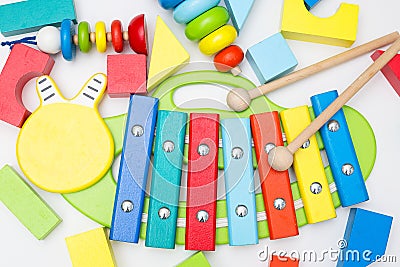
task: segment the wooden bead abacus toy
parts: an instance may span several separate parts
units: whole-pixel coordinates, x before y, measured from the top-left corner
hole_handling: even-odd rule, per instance
[[[120,53],[123,51],[124,41],[128,41],[132,50],[137,53],[147,55],[147,37],[145,21],[145,16],[142,14],[133,18],[130,22],[127,31],[122,30],[121,20],[114,20],[111,24],[111,32],[106,31],[105,23],[102,21],[97,22],[95,26],[95,32],[90,32],[90,27],[88,22],[83,21],[79,23],[77,34],[75,34],[74,23],[69,19],[65,19],[61,24],[61,29],[59,30],[55,27],[51,26],[47,26],[39,30],[36,38],[38,48],[42,51],[49,54],[55,54],[61,51],[64,59],[71,61],[75,56],[76,46],[78,46],[81,52],[86,53],[90,51],[92,44],[96,44],[97,51],[101,53],[105,52],[107,48],[107,42],[111,42],[115,52]]]

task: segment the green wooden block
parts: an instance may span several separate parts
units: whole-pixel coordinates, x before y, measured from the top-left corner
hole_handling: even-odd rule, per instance
[[[183,262],[177,265],[176,267],[211,267],[211,266],[202,252],[198,252],[194,254],[189,258]]]
[[[45,238],[62,220],[44,201],[10,166],[6,165],[0,170],[0,199],[5,205],[18,219],[37,239],[41,240]]]

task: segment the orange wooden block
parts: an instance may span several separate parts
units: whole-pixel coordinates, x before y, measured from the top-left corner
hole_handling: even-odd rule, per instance
[[[297,259],[292,258],[273,255],[271,259],[269,267],[298,267],[299,265],[299,260]]]
[[[107,65],[108,87],[108,95],[111,97],[128,97],[132,94],[146,94],[147,92],[146,79],[147,81],[147,65],[146,56],[141,54],[121,54],[117,55],[111,55],[107,56]]]
[[[22,44],[16,44],[13,48],[0,75],[0,119],[17,127],[21,127],[30,114],[30,112],[23,106],[22,99],[22,91],[27,82],[33,78],[40,76],[44,74],[49,74],[53,67],[55,61],[47,54],[46,54]]]

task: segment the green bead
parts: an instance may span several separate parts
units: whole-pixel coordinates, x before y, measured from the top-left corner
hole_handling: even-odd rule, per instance
[[[89,52],[91,48],[90,35],[89,23],[84,21],[82,22],[80,22],[78,26],[78,39],[79,47],[81,52],[85,53]]]
[[[201,39],[209,34],[227,23],[230,17],[227,9],[221,6],[217,6],[209,10],[196,18],[189,23],[186,28],[185,33],[188,39],[193,41],[197,41]]]

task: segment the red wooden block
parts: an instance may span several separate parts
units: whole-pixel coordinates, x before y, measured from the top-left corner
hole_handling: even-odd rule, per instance
[[[132,94],[146,94],[147,92],[146,79],[147,81],[147,65],[146,56],[141,54],[122,54],[118,55],[107,55],[107,65],[108,87],[108,95],[111,97],[128,97]]]
[[[271,168],[268,162],[268,155],[265,148],[270,144],[277,146],[283,146],[282,134],[279,119],[278,112],[266,112],[268,113],[257,114],[250,117],[255,150],[257,159],[263,197],[266,210],[268,226],[270,234],[270,239],[276,239],[299,235],[293,199],[288,171],[278,172]],[[275,208],[274,203],[281,205],[279,209]],[[286,205],[282,207],[282,199]]]
[[[298,267],[299,265],[299,260],[294,258],[277,256],[278,255],[273,255],[271,259],[269,267]]]
[[[17,127],[21,127],[30,114],[30,112],[23,106],[22,99],[22,91],[27,82],[33,78],[43,75],[48,75],[52,69],[55,62],[49,55],[22,44],[15,44],[0,75],[0,119]]]
[[[219,114],[207,114],[193,113],[190,115],[189,136],[188,175],[187,188],[186,230],[186,235],[185,250],[191,250],[210,251],[215,250],[216,218],[217,177],[218,173],[218,153],[219,131]]]
[[[381,71],[394,89],[400,97],[400,54],[397,54],[383,69],[382,67]],[[374,61],[382,55],[385,52],[381,50],[377,50],[376,52],[371,55],[371,57]]]

